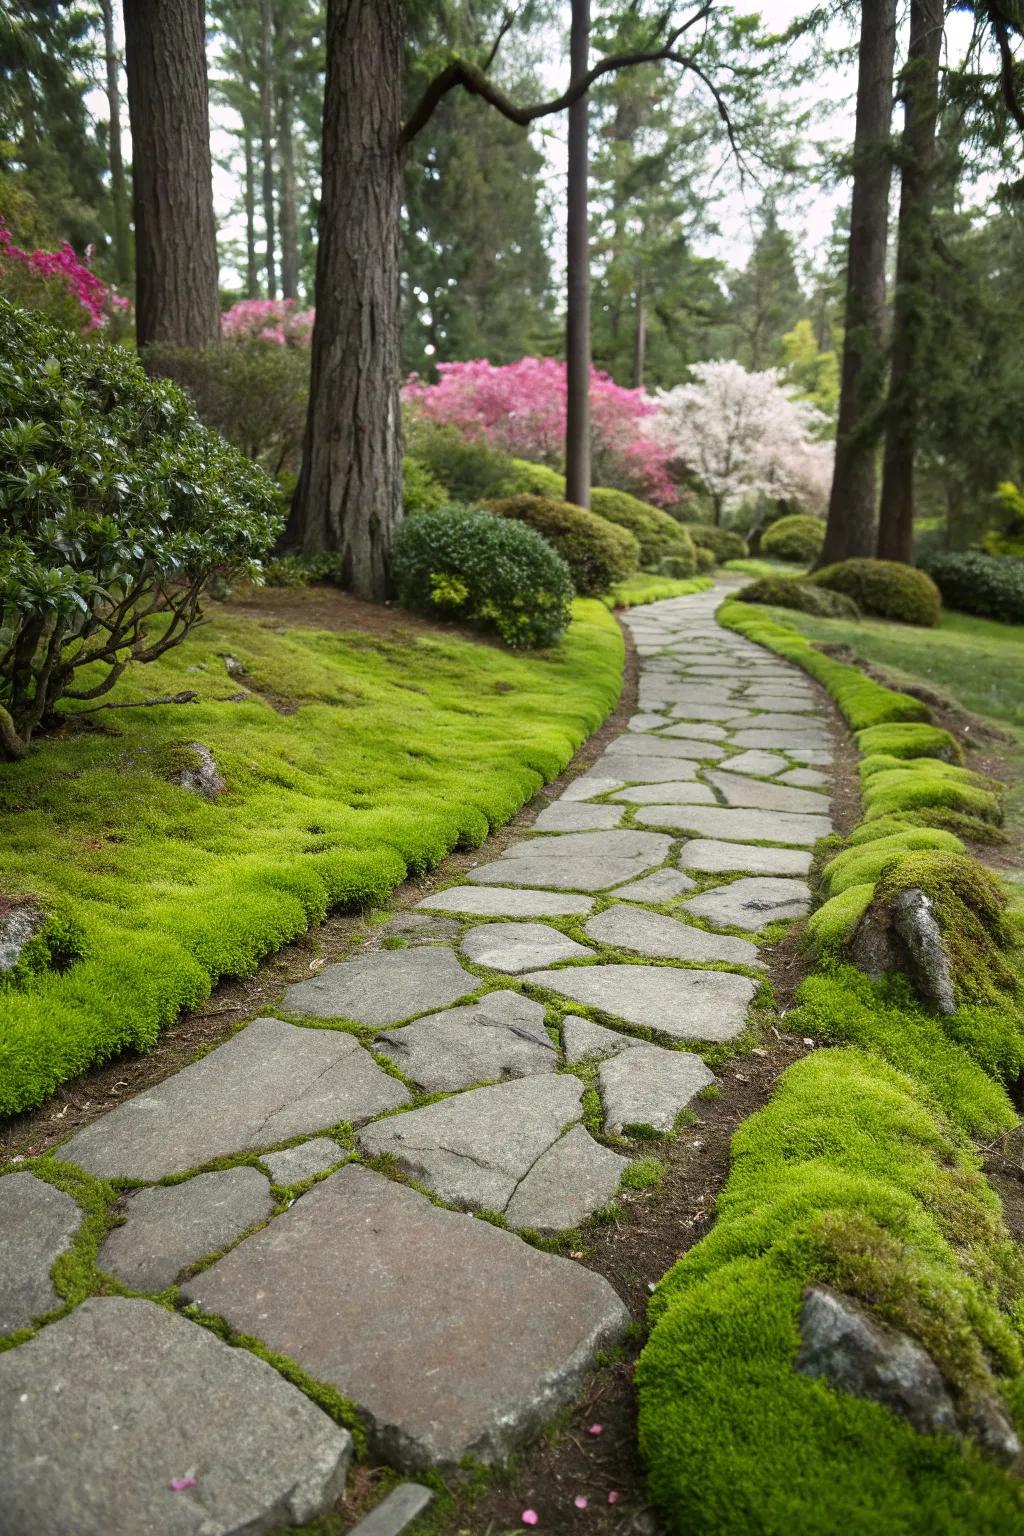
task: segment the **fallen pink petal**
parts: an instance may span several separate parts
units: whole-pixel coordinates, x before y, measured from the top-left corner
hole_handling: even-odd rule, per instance
[[[524,1525],[531,1526],[537,1526],[540,1522],[540,1518],[537,1512],[532,1509],[527,1509],[522,1512],[521,1520]]]
[[[614,1490],[613,1490],[608,1493],[607,1502],[610,1504],[615,1504],[619,1502],[621,1497],[620,1493]]]
[[[173,1478],[169,1484],[170,1491],[184,1491],[192,1488],[197,1485],[197,1480],[193,1477]]]
[[[588,1433],[594,1436],[600,1435],[603,1431],[603,1425],[596,1423],[589,1426]]]
[[[577,1509],[583,1510],[588,1507],[588,1499],[586,1495],[579,1494],[574,1497],[574,1504]]]

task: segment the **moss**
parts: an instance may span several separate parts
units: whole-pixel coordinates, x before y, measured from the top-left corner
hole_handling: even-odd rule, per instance
[[[859,618],[859,610],[854,602],[840,593],[835,593],[796,578],[770,574],[741,589],[736,595],[736,600],[744,603],[788,608],[820,617]]]
[[[898,768],[881,768],[869,774],[862,796],[865,819],[871,820],[904,812],[940,808],[998,824],[1002,815],[1001,799],[995,792],[953,775],[959,771],[930,759],[918,759],[913,762],[922,766],[912,773],[905,764]]]
[[[641,1190],[657,1187],[663,1180],[665,1175],[664,1165],[655,1157],[644,1157],[631,1162],[624,1172],[620,1181],[622,1188]]]
[[[880,871],[874,900],[885,905],[903,889],[920,888],[931,901],[950,960],[958,1001],[1000,1001],[1003,993],[1014,990],[1017,978],[1003,954],[1013,940],[1005,917],[1006,897],[996,877],[964,853],[924,848],[893,857]]]
[[[1024,1520],[1024,1499],[1016,1481],[951,1441],[919,1435],[888,1411],[793,1372],[801,1291],[809,1279],[831,1284],[926,1343],[964,1402],[1022,1372],[1021,1342],[1006,1319],[1000,1287],[962,1272],[957,1232],[981,1232],[983,1247],[1006,1241],[993,1195],[976,1176],[977,1161],[909,1079],[861,1050],[819,1052],[788,1070],[768,1107],[743,1125],[735,1137],[733,1166],[713,1230],[665,1277],[652,1301],[653,1332],[638,1365],[640,1437],[655,1495],[674,1532],[830,1533],[840,1527],[862,1532],[1008,1531]]]
[[[850,883],[815,910],[807,921],[807,938],[813,950],[819,957],[841,954],[873,899],[875,889],[874,882]]]
[[[44,909],[69,913],[82,930],[84,955],[62,973],[47,971],[0,991],[0,1114],[14,1114],[41,1102],[61,1083],[125,1050],[147,1051],[181,1010],[198,1006],[222,976],[251,975],[265,956],[302,934],[328,910],[379,906],[410,872],[432,868],[455,848],[476,846],[556,775],[617,702],[624,649],[617,624],[602,603],[580,601],[562,645],[548,656],[522,656],[455,636],[406,633],[387,638],[295,628],[283,633],[254,620],[216,613],[180,647],[120,682],[113,697],[129,701],[196,688],[186,724],[179,706],[139,708],[101,716],[105,728],[42,740],[25,761],[6,766],[0,786],[0,819],[4,823],[3,886],[32,895]],[[164,777],[168,753],[190,739],[209,746],[229,786],[213,805]],[[236,685],[224,675],[223,653],[244,663],[251,696],[231,703]],[[289,701],[290,714],[271,708],[264,698]]]
[[[711,578],[698,576],[685,580],[678,580],[661,575],[642,573],[617,582],[606,600],[610,608],[621,607],[625,608],[692,594],[710,589],[713,584]]]
[[[874,726],[859,732],[856,739],[859,751],[866,756],[873,754],[884,754],[894,758],[928,757],[959,764],[963,761],[962,749],[951,733],[933,725],[922,723],[897,723]]]
[[[876,882],[883,867],[899,854],[924,849],[932,849],[955,853],[964,853],[964,844],[953,834],[940,829],[918,828],[903,828],[865,844],[858,844],[837,854],[826,866],[823,873],[824,884],[829,894],[834,897],[854,885]]]

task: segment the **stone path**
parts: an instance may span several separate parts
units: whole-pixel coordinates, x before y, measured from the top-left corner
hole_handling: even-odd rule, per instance
[[[256,1018],[210,1054],[79,1131],[58,1156],[116,1190],[118,1220],[97,1253],[105,1292],[68,1311],[54,1280],[85,1229],[73,1195],[24,1169],[0,1179],[0,1335],[43,1326],[0,1358],[0,1434],[6,1449],[0,1528],[37,1533],[259,1533],[309,1519],[339,1496],[352,1450],[349,1435],[276,1368],[282,1359],[360,1416],[373,1453],[406,1470],[502,1460],[577,1394],[598,1351],[622,1337],[629,1314],[607,1281],[570,1258],[532,1245],[529,1236],[569,1234],[613,1200],[630,1165],[716,1078],[703,1055],[741,1037],[765,970],[757,949],[767,926],[805,913],[811,845],[831,827],[827,789],[831,743],[818,690],[799,673],[714,623],[715,592],[636,609],[627,618],[641,659],[638,712],[618,739],[539,816],[530,834],[388,923],[380,943],[287,989],[278,1018]],[[428,1494],[414,1488],[392,1498],[397,1512],[418,1509]],[[381,1507],[372,1530],[397,1531],[407,1516]],[[228,1340],[260,1343],[265,1359]]]

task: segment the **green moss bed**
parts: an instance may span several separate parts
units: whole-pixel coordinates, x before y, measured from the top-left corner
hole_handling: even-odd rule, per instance
[[[60,1083],[125,1050],[147,1050],[176,1015],[205,1001],[218,978],[251,974],[262,959],[337,909],[379,905],[406,876],[432,868],[455,848],[476,846],[554,777],[615,706],[621,686],[624,642],[602,601],[578,601],[574,621],[556,652],[523,656],[465,638],[411,631],[393,636],[276,628],[222,611],[162,660],[127,673],[114,698],[140,700],[196,690],[192,704],[106,711],[46,739],[0,777],[0,817],[5,827],[0,891],[35,898],[51,916],[46,939],[0,992],[0,1115],[39,1105]],[[227,786],[214,804],[180,787],[177,775],[194,761],[196,741],[210,749]],[[225,656],[245,668],[229,676]]]
[[[859,736],[866,818],[848,839],[819,846],[820,894],[826,898],[808,924],[813,967],[782,1023],[818,1048],[784,1074],[769,1105],[743,1125],[733,1140],[731,1169],[711,1232],[667,1273],[651,1301],[651,1333],[638,1367],[639,1433],[653,1494],[673,1533],[758,1533],[1006,1536],[1024,1530],[1023,1484],[965,1440],[919,1434],[888,1409],[796,1373],[802,1291],[813,1282],[831,1286],[930,1350],[966,1418],[978,1397],[995,1391],[1024,1431],[1024,1251],[1011,1239],[976,1148],[1018,1123],[1008,1090],[1024,1070],[1024,1016],[1019,945],[1024,932],[998,881],[971,857],[962,838],[999,820],[998,788],[967,771],[917,701],[884,688],[777,623],[728,602],[720,620],[792,660],[825,684]],[[951,951],[959,1007],[947,1018],[921,1004],[902,975],[872,981],[850,963],[847,943],[868,906],[911,884],[928,892]]]

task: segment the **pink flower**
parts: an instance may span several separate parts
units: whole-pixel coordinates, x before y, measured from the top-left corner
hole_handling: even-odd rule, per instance
[[[619,1492],[613,1490],[608,1493],[607,1502],[612,1505],[617,1504],[620,1500],[621,1496]]]
[[[407,381],[402,398],[431,420],[458,427],[466,436],[481,438],[506,453],[555,466],[561,465],[564,446],[567,391],[565,363],[551,358],[525,357],[515,363],[497,366],[484,359],[438,365],[439,382],[429,385],[414,375]],[[614,485],[661,504],[673,504],[679,494],[667,471],[668,454],[642,425],[657,409],[643,391],[619,386],[606,374],[593,368],[590,385],[595,483]]]
[[[79,260],[71,246],[65,242],[55,251],[36,250],[30,253],[15,245],[7,226],[0,219],[0,256],[18,265],[43,281],[58,281],[86,313],[85,331],[105,327],[113,311],[130,308],[129,300],[117,295],[92,272],[88,264],[94,247],[87,247],[85,264]]]
[[[594,1436],[598,1436],[603,1433],[603,1425],[596,1423],[589,1426],[588,1433]]]
[[[584,1510],[588,1507],[588,1500],[587,1495],[579,1494],[574,1497],[574,1504],[577,1509]]]
[[[522,1511],[521,1520],[524,1525],[531,1526],[537,1526],[540,1522],[540,1518],[537,1512],[531,1508]]]
[[[246,299],[237,302],[221,316],[222,334],[227,341],[261,340],[275,345],[305,347],[310,345],[315,313],[314,309],[298,311],[295,300]]]

